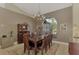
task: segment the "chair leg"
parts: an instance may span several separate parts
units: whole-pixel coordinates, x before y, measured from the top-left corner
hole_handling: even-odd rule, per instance
[[[52,43],[51,41],[51,45],[52,47]]]
[[[35,50],[35,55],[37,55],[37,50]]]
[[[43,56],[43,50],[42,48],[41,53]]]
[[[28,50],[28,56],[30,54],[30,50]]]
[[[49,44],[49,49],[50,47],[50,42]]]
[[[47,53],[47,47],[45,47],[45,53]]]
[[[26,46],[24,46],[24,54],[26,51]]]

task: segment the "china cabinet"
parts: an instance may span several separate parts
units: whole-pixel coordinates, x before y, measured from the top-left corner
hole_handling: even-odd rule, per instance
[[[27,24],[18,24],[17,27],[17,42],[19,43],[23,43],[23,33],[27,31]]]

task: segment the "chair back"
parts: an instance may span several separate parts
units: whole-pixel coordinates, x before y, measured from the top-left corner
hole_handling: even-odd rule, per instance
[[[24,46],[28,47],[26,48],[28,49],[29,48],[29,44],[30,34],[29,32],[25,32],[23,35],[23,40]]]

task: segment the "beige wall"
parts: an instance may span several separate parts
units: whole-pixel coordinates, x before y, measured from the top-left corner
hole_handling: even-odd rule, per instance
[[[3,8],[5,8],[12,11],[25,15],[30,16],[30,15],[22,10],[18,7],[12,3],[5,3],[5,7]]]
[[[15,5],[13,4],[15,3],[0,3],[0,7],[5,8],[14,12],[15,12],[25,15],[29,16],[29,14],[25,12]]]
[[[77,4],[73,4],[73,39],[72,41],[75,42],[79,42],[79,38],[74,38],[75,37],[79,37],[79,3]]]
[[[13,36],[14,34],[13,38],[15,38],[12,40],[16,40],[17,38],[17,24],[22,23],[27,23],[29,26],[30,31],[33,31],[33,20],[32,22],[33,19],[29,17],[16,13],[3,8],[0,8],[0,41],[2,39],[1,36],[3,35],[7,35],[9,38],[10,34],[10,31],[13,31]]]
[[[46,14],[46,16],[53,17],[57,20],[58,24],[57,29],[57,39],[54,39],[58,41],[69,42],[70,39],[71,41],[72,37],[72,7],[68,7],[60,10],[57,10],[57,11]],[[67,31],[66,32],[62,29],[61,28],[61,24],[67,24]]]

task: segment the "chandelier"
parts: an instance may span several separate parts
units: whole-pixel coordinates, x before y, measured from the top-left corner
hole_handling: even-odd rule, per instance
[[[37,20],[42,20],[43,21],[45,17],[43,16],[41,12],[40,3],[38,5],[38,12],[35,14],[34,14],[33,18]]]

